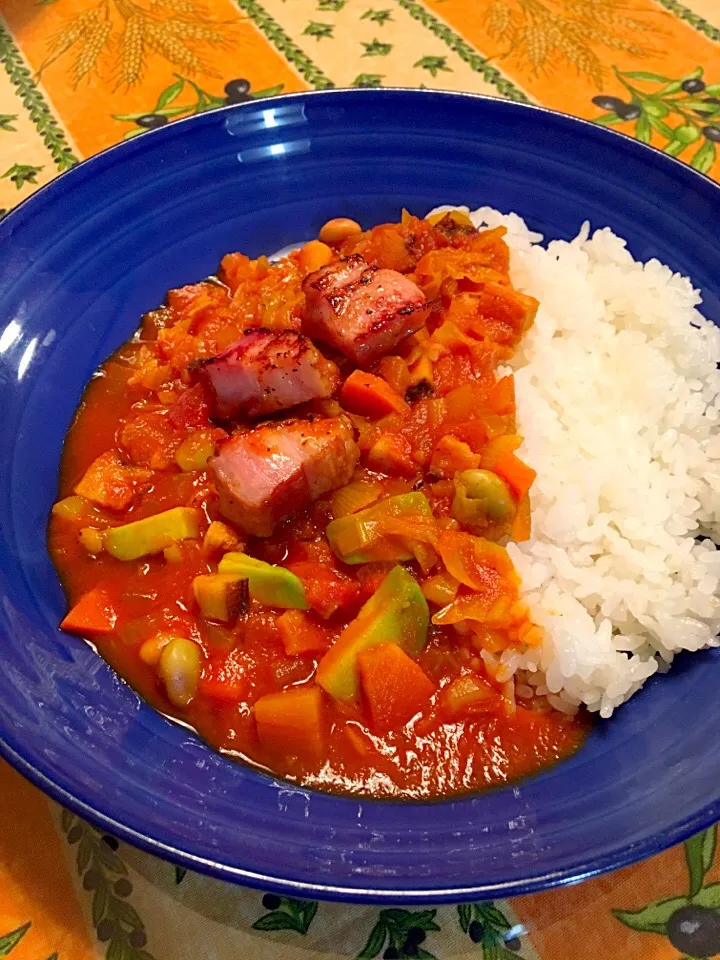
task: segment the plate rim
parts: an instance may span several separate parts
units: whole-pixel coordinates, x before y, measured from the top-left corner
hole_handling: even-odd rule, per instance
[[[416,905],[450,903],[520,895],[576,883],[621,868],[657,854],[720,820],[720,795],[694,813],[656,832],[649,832],[646,838],[599,856],[583,859],[562,869],[531,874],[524,878],[454,887],[414,887],[407,889],[375,888],[371,886],[318,883],[264,874],[183,850],[162,840],[157,831],[142,830],[120,821],[99,802],[93,802],[69,790],[0,736],[0,757],[51,798],[95,826],[159,858],[224,881],[293,896],[351,903]],[[572,128],[579,125],[670,170],[683,170],[700,188],[720,194],[720,184],[684,162],[623,133],[538,104],[461,91],[423,90],[410,87],[388,87],[380,88],[351,88],[303,91],[223,106],[205,113],[188,117],[128,140],[113,144],[55,177],[13,208],[0,222],[0,238],[12,242],[12,233],[43,203],[66,192],[115,160],[115,154],[125,155],[148,148],[147,136],[170,139],[182,136],[188,123],[196,127],[219,122],[221,117],[267,103],[269,109],[298,101],[317,100],[370,100],[401,95],[424,100],[479,101],[509,109],[549,115]]]

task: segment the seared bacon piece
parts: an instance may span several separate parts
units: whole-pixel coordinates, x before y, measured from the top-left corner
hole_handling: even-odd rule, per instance
[[[305,508],[316,498],[347,483],[351,477],[359,456],[351,421],[342,417],[307,420],[291,420],[275,424],[265,424],[248,431],[238,433],[225,443],[211,463],[216,479],[222,513],[248,534],[268,537],[279,520]]]
[[[260,328],[247,330],[241,339],[219,355],[197,365],[198,374],[208,387],[212,403],[212,416],[222,419],[256,418],[318,398],[329,398],[339,384],[339,374],[336,365],[325,358],[307,338],[291,330],[275,332]]]
[[[366,369],[395,347],[402,338],[418,329],[427,317],[429,306],[423,293],[417,285],[397,271],[370,266],[361,256],[356,254],[310,273],[303,282],[303,290],[306,295],[306,310],[302,329],[309,336],[329,343],[352,360],[356,365]]]

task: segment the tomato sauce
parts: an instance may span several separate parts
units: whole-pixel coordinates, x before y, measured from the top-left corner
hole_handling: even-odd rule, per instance
[[[538,642],[538,631],[518,597],[516,576],[497,541],[528,536],[530,471],[513,454],[518,445],[512,379],[495,375],[532,319],[533,304],[512,289],[502,231],[475,232],[458,216],[434,225],[405,215],[402,221],[349,237],[337,250],[324,253],[316,241],[277,265],[232,254],[223,260],[219,279],[169,292],[166,307],[147,315],[137,335],[102,366],[88,387],[65,443],[60,480],[60,499],[50,519],[48,544],[71,607],[100,589],[107,627],[68,627],[87,637],[127,681],[156,708],[193,726],[206,741],[229,756],[313,788],[365,796],[425,799],[462,794],[531,774],[577,750],[588,726],[584,717],[561,714],[503,673],[501,655]],[[413,277],[433,305],[426,323],[371,369],[401,400],[387,413],[385,396],[371,398],[368,415],[347,410],[337,398],[311,402],[286,416],[350,414],[362,454],[349,488],[320,497],[308,508],[278,523],[270,537],[246,537],[221,515],[212,463],[192,462],[197,450],[218,448],[237,425],[212,421],[193,375],[193,362],[227,349],[247,328],[299,329],[303,309],[302,280],[322,258],[353,255]],[[376,500],[422,490],[432,509],[432,520],[396,520],[391,540],[413,544],[413,559],[400,561],[428,598],[432,619],[423,649],[414,658],[430,693],[409,721],[379,725],[368,691],[346,701],[322,692],[317,744],[291,733],[284,739],[259,734],[255,706],[262,697],[291,690],[316,690],[318,664],[393,568],[393,556],[358,564],[342,562],[329,545],[326,530],[335,517],[352,515],[369,489]],[[222,522],[239,541],[233,548],[297,574],[310,606],[299,614],[251,600],[237,617],[222,621],[203,616],[192,587],[196,577],[215,573],[224,548],[208,546],[206,533],[211,522]],[[177,507],[193,507],[200,519],[200,532],[156,553],[119,560],[101,546],[107,530]],[[470,465],[498,471],[511,495],[513,514],[473,527],[457,520],[455,474]],[[140,653],[154,637],[185,637],[200,650],[199,678],[187,703],[172,703],[156,664]],[[95,499],[75,493],[92,464],[111,451],[120,472],[103,476],[105,494]],[[305,650],[290,626],[298,622],[309,633]],[[353,366],[329,350],[345,380]]]

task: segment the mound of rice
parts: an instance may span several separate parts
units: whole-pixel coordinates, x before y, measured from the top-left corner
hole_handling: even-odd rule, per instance
[[[522,578],[524,595],[536,622],[544,628],[544,645],[530,652],[503,654],[508,677],[515,673],[517,695],[544,694],[557,707],[571,713],[581,703],[606,718],[653,674],[667,669],[675,653],[720,644],[720,553],[713,542],[720,540],[720,330],[696,310],[702,298],[689,281],[655,260],[644,264],[633,260],[623,240],[607,228],[591,232],[586,222],[573,242],[552,241],[545,248],[518,215],[482,208],[471,214],[475,226],[506,226],[514,285],[540,301],[537,319],[514,360],[520,433],[526,438],[518,454],[539,473],[532,491],[532,539],[507,547]]]

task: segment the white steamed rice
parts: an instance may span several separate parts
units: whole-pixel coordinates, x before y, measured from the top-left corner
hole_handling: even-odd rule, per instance
[[[573,242],[553,241],[545,249],[519,216],[482,208],[471,214],[475,226],[505,226],[512,253],[511,270],[514,286],[540,300],[537,318],[514,358],[519,428],[525,440],[519,453],[538,473],[532,492],[532,539],[507,547],[521,576],[523,593],[535,621],[544,628],[544,644],[530,651],[502,655],[507,676],[516,675],[516,695],[546,694],[554,706],[572,713],[581,703],[607,717],[655,672],[666,670],[675,653],[720,644],[720,553],[711,539],[696,541],[701,534],[720,541],[720,330],[697,311],[701,298],[690,282],[654,259],[644,264],[633,260],[623,240],[606,227],[592,233],[586,222]]]

